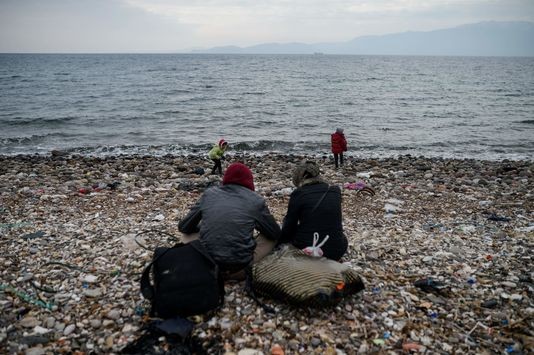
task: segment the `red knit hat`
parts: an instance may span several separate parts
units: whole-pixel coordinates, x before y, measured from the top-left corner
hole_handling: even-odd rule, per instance
[[[221,139],[218,144],[220,148],[222,148],[224,144],[229,144],[223,139]]]
[[[253,191],[255,190],[252,173],[250,169],[245,165],[241,163],[232,163],[226,170],[222,181],[223,185],[231,184],[235,184],[243,186]]]

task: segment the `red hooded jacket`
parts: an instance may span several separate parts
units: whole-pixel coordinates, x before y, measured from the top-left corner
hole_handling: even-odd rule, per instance
[[[343,133],[336,132],[331,135],[331,145],[332,153],[337,154],[347,151],[347,143],[345,137]]]

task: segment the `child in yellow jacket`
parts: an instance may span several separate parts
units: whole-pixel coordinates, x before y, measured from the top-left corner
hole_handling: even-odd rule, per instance
[[[214,165],[212,169],[211,174],[215,174],[216,170],[217,170],[219,175],[222,175],[222,168],[221,159],[223,159],[224,154],[228,146],[228,142],[227,142],[223,139],[221,139],[218,144],[215,144],[208,154],[209,158],[214,162]]]

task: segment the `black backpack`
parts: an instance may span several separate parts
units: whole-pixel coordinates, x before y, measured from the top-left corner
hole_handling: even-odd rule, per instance
[[[156,249],[152,262],[145,268],[141,280],[141,292],[146,299],[150,300],[152,305],[150,315],[165,319],[177,317],[185,317],[198,314],[202,314],[215,309],[222,305],[224,300],[224,284],[217,265],[197,239],[187,244],[179,243],[170,248],[160,247]],[[154,286],[150,282],[150,272],[153,268],[153,274]]]

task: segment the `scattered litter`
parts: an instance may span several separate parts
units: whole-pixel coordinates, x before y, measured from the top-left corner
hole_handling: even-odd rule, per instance
[[[491,221],[504,222],[510,222],[511,220],[510,218],[496,215],[497,214],[490,214],[487,219]]]
[[[343,188],[343,227],[350,247],[341,261],[355,270],[369,282],[368,290],[338,306],[313,312],[275,302],[276,318],[265,313],[244,292],[242,283],[226,282],[225,304],[213,314],[195,317],[191,338],[198,352],[207,348],[213,353],[271,353],[277,343],[286,354],[302,354],[411,353],[491,354],[496,353],[528,353],[527,339],[520,335],[531,334],[533,324],[532,235],[534,228],[530,201],[534,187],[532,162],[512,161],[505,164],[515,167],[510,174],[497,174],[502,162],[467,160],[413,157],[370,159],[348,159],[342,174],[326,165],[322,168],[325,181]],[[0,156],[0,166],[7,167],[0,176],[0,241],[3,253],[0,259],[0,308],[5,328],[0,330],[0,338],[14,354],[39,350],[43,353],[120,353],[141,338],[146,340],[136,353],[178,352],[172,337],[161,330],[144,338],[144,327],[150,324],[150,304],[139,296],[139,274],[152,258],[155,247],[172,245],[180,241],[177,225],[206,188],[220,183],[220,177],[194,174],[195,167],[208,166],[205,154],[201,156],[139,156],[54,158]],[[291,168],[301,157],[272,154],[260,157],[246,155],[246,162],[253,167],[255,184],[279,224],[287,211],[287,194],[291,194]],[[356,177],[356,172],[371,172],[369,176],[381,199],[359,199],[358,188],[371,183],[366,177]],[[140,234],[155,226],[173,235]],[[107,181],[121,180],[113,194]],[[491,220],[489,212],[510,221]],[[40,237],[22,239],[39,231],[46,233]],[[76,192],[80,187],[88,189],[86,195]],[[385,203],[392,206],[386,214]],[[20,320],[30,318],[21,327]]]
[[[46,234],[45,232],[41,231],[37,231],[37,232],[26,234],[22,236],[21,237],[21,238],[26,240],[39,238],[45,236]]]

